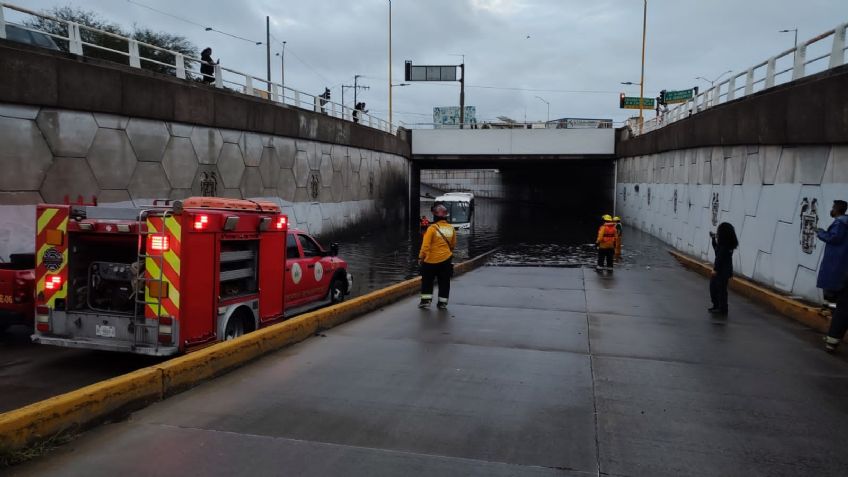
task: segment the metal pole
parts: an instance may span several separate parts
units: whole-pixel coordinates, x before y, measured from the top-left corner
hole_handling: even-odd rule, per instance
[[[358,79],[360,75],[355,75],[354,80],[354,108],[355,110],[358,104],[357,100],[358,84]]]
[[[647,2],[647,0],[644,0],[643,17],[643,27],[642,50],[641,73],[639,106],[640,104],[639,113],[639,128],[640,134],[642,134],[643,124],[643,112],[644,82],[645,56],[646,34]]]
[[[389,14],[388,37],[388,83],[389,87],[388,108],[388,117],[390,128],[393,120],[392,83],[392,5],[391,0],[389,0]]]
[[[270,65],[271,58],[270,35],[269,16],[266,16],[266,55],[267,77],[267,81],[268,91],[270,91],[271,75],[271,63]]]
[[[283,41],[283,47],[281,57],[281,83],[283,92],[283,96],[285,96],[285,53],[286,41]]]
[[[465,75],[464,70],[465,67],[464,62],[460,65],[461,71],[461,77],[460,82],[461,86],[460,99],[460,129],[464,129],[465,115],[465,101],[464,80]]]

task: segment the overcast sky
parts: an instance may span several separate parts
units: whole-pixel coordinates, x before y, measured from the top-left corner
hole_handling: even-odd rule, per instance
[[[643,2],[638,0],[393,0],[393,82],[403,82],[404,59],[419,64],[458,64],[465,54],[467,81],[466,104],[476,106],[478,122],[504,115],[519,120],[545,120],[548,108],[536,95],[550,102],[550,118],[577,117],[625,119],[630,113],[618,109],[618,91],[638,97],[638,86],[620,86],[623,81],[639,82]],[[342,84],[352,84],[355,73],[363,76],[359,82],[371,88],[358,94],[373,114],[387,117],[388,45],[388,0],[179,0],[11,0],[14,4],[39,10],[67,4],[98,12],[103,19],[131,28],[132,24],[184,35],[200,47],[210,46],[225,67],[265,76],[265,47],[238,40],[140,6],[147,5],[195,23],[264,42],[265,16],[270,15],[272,36],[287,41],[286,85],[313,94],[331,86],[334,101],[340,101]],[[848,20],[848,0],[649,0],[644,95],[654,97],[660,89],[683,89],[706,83],[695,79],[696,75],[712,79],[727,70],[741,71],[793,45],[793,34],[777,31],[798,27],[801,42]],[[459,105],[459,83],[419,83],[394,89],[394,121],[432,123],[432,107]],[[280,58],[274,57],[272,67],[273,80],[280,81]],[[345,92],[345,102],[352,106],[353,92]],[[272,39],[274,53],[282,48]]]

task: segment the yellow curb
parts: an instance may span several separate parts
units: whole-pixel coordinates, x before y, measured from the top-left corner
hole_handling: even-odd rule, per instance
[[[0,447],[7,449],[18,449],[30,443],[57,433],[76,430],[90,422],[123,410],[141,407],[162,398],[162,371],[149,367],[103,381],[8,412],[0,414]]]
[[[745,278],[734,276],[730,283],[730,288],[738,293],[768,306],[779,313],[820,332],[828,332],[830,320],[829,313],[825,313],[822,309],[814,307],[780,294]],[[678,252],[669,250],[669,253],[685,267],[701,274],[707,277],[711,276],[712,270],[711,265]]]
[[[323,329],[328,329],[415,293],[420,288],[420,276],[332,306],[314,311],[256,331],[231,341],[224,342],[145,368],[26,406],[0,415],[0,450],[15,450],[58,433],[75,430],[96,424],[116,412],[139,409],[151,403],[182,391],[253,360],[260,356],[306,339]],[[465,273],[483,264],[495,250],[454,266],[457,274]]]

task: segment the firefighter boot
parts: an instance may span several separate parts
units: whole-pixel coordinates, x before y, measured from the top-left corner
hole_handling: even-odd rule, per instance
[[[447,309],[448,305],[448,303],[447,299],[441,298],[439,298],[437,305],[437,309],[443,310]]]
[[[418,308],[423,309],[427,309],[430,307],[432,300],[430,299],[421,299],[418,305]]]
[[[841,340],[828,336],[824,336],[823,340],[825,344],[825,350],[830,353],[835,352]]]

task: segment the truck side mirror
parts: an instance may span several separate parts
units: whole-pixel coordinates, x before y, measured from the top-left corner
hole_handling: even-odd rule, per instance
[[[334,242],[335,243],[331,243],[330,248],[330,255],[333,256],[337,256],[339,252],[339,244]]]

